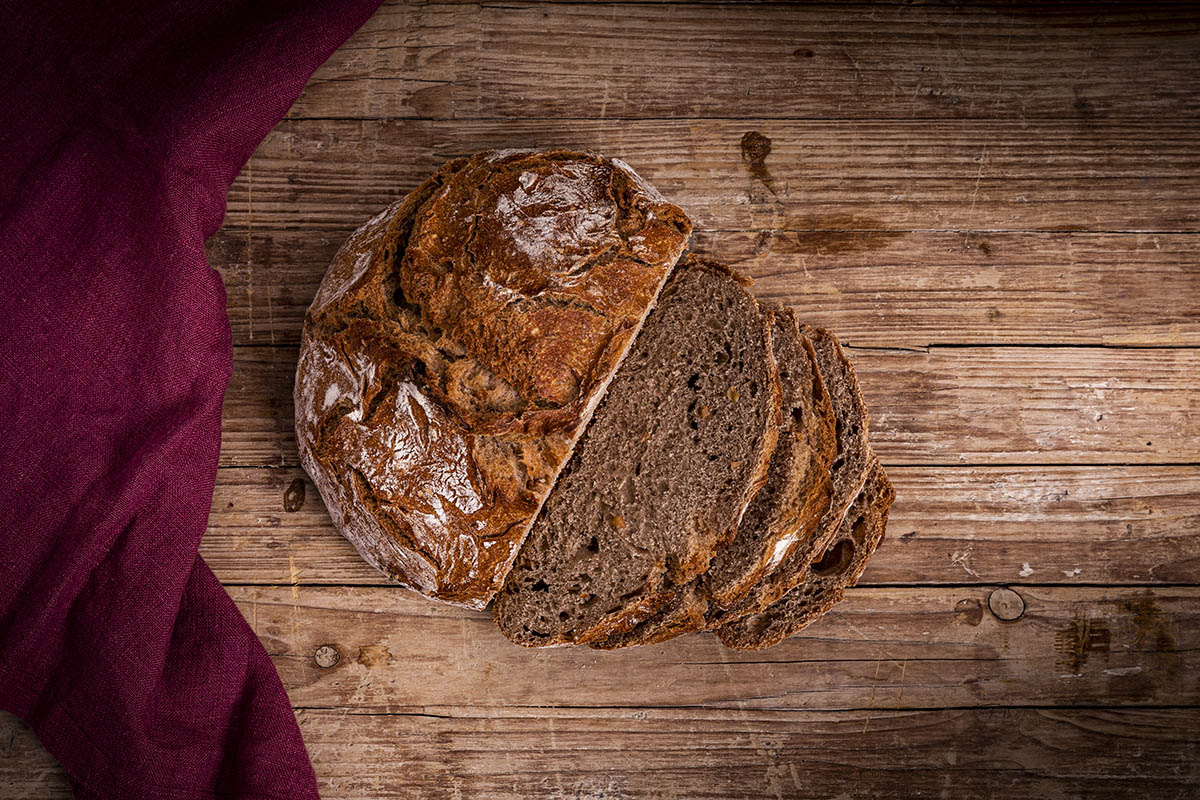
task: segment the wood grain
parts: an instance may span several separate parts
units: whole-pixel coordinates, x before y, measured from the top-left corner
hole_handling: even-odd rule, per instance
[[[1075,121],[791,121],[761,119],[609,121],[550,118],[535,120],[426,121],[285,120],[267,137],[229,192],[228,229],[298,228],[310,231],[352,229],[413,188],[451,157],[497,147],[563,147],[594,150],[623,159],[691,215],[700,230],[933,230],[1200,231],[1200,127],[1193,122],[1139,120],[1085,124]],[[772,140],[771,152],[758,165],[742,153],[741,140],[751,130]]]
[[[1200,584],[1200,467],[1061,467],[1032,469],[1024,467],[893,467],[888,471],[898,497],[889,517],[889,538],[873,558],[860,584],[995,584],[1056,583],[1117,584]],[[353,547],[335,531],[317,490],[299,468],[263,469],[233,468],[220,470],[201,554],[223,582],[242,584],[381,584],[386,580],[359,557]]]
[[[487,614],[438,604],[398,587],[230,587],[230,592],[273,658],[296,707],[345,707],[382,712],[421,711],[433,706],[517,707],[620,707],[701,706],[766,709],[935,708],[969,706],[1200,705],[1200,588],[1019,587],[1026,611],[1016,622],[1001,622],[988,611],[989,587],[859,588],[799,636],[766,651],[744,654],[729,653],[711,634],[692,635],[656,645],[609,653],[580,648],[529,650],[507,643]],[[323,670],[313,659],[315,649],[330,644],[342,654],[337,666]]]
[[[1199,718],[1192,710],[1100,711],[973,710],[904,712],[765,713],[745,711],[630,710],[620,712],[534,711],[530,717],[491,717],[483,710],[466,720],[431,717],[348,717],[337,711],[305,711],[300,714],[301,727],[326,786],[323,796],[394,796],[520,798],[536,797],[616,800],[620,798],[949,797],[986,797],[999,780],[1018,797],[1185,797],[1197,778],[1197,741],[1186,732]],[[1111,753],[1134,742],[1139,755],[1116,768]],[[354,764],[380,765],[372,770],[353,769]]]
[[[798,307],[808,322],[831,328],[845,339],[861,345],[922,347],[942,343],[1200,345],[1200,276],[1194,236],[1173,234],[1052,234],[830,231],[812,232],[761,231],[703,232],[694,235],[692,248],[729,263],[756,280],[755,294]],[[244,230],[225,228],[208,241],[208,257],[224,278],[234,343],[298,343],[304,314],[331,260],[350,231]]]
[[[871,413],[872,444],[886,464],[1095,464],[1194,463],[1200,450],[1200,395],[1195,390],[1200,370],[1200,349],[935,347],[919,351],[856,349],[849,350]],[[235,349],[233,377],[225,398],[221,463],[230,466],[289,466],[297,463],[293,429],[292,388],[297,350],[292,347],[239,347]]]
[[[615,800],[622,798],[747,798],[834,797],[863,800],[885,797],[992,797],[998,782],[1015,797],[1076,798],[1186,798],[1197,783],[1200,745],[1192,734],[1200,718],[1196,709],[1000,709],[797,711],[697,709],[521,709],[456,707],[402,715],[359,713],[349,709],[303,709],[296,712],[325,800],[462,797]],[[0,785],[12,789],[8,796],[58,800],[72,797],[67,781],[25,726],[0,711]]]
[[[838,5],[833,13],[828,6],[658,5],[595,3],[556,6],[552,14],[536,3],[430,5],[423,3],[388,3],[314,77],[289,115],[293,117],[410,117],[466,119],[484,117],[666,118],[683,117],[838,118],[1072,118],[1088,123],[1097,119],[1194,116],[1200,109],[1200,19],[1193,8],[1090,8],[1085,11],[1044,6],[1039,9]]]
[[[68,777],[53,757],[45,750],[36,736],[23,722],[7,711],[0,711],[0,796],[9,800],[20,798],[47,800],[62,798],[72,798],[73,794]]]
[[[1200,398],[1200,125],[1200,16],[1192,6],[911,4],[390,2],[319,71],[231,188],[226,225],[207,247],[227,286],[235,349],[217,488],[202,550],[270,651],[290,693],[325,797],[654,798],[912,797],[1187,798],[1200,793]],[[432,603],[381,580],[332,529],[317,492],[296,465],[290,391],[303,312],[337,247],[351,230],[454,156],[498,146],[569,146],[623,157],[696,219],[695,247],[755,276],[759,295],[789,303],[848,343],[872,412],[873,440],[898,488],[888,540],[847,600],[799,637],[763,653],[734,655],[706,634],[625,652],[527,651],[506,643],[484,615]],[[68,798],[69,782],[26,727],[0,711],[0,797]],[[992,614],[987,599],[1000,586],[1019,594],[1025,613],[1006,623]],[[771,141],[760,160],[740,144],[751,130]],[[322,669],[312,655],[328,643],[341,660]]]

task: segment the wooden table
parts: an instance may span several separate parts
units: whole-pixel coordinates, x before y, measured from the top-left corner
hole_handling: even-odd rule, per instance
[[[389,3],[316,75],[290,114],[265,141],[230,192],[228,219],[208,249],[227,286],[237,365],[225,406],[225,440],[209,531],[201,549],[271,653],[293,700],[325,797],[610,798],[685,797],[1194,797],[1200,793],[1200,191],[1200,23],[1194,10],[1097,10],[677,4],[411,4]],[[333,530],[318,494],[297,465],[290,394],[303,311],[346,233],[451,157],[495,146],[560,146],[592,149],[625,159],[696,220],[695,246],[756,277],[759,294],[790,303],[848,343],[872,412],[873,441],[898,489],[887,542],[844,603],[800,636],[766,652],[734,655],[707,633],[629,652],[529,651],[507,644],[485,615],[431,603],[383,582]],[[0,783],[12,797],[69,797],[64,777],[23,725],[0,719]]]

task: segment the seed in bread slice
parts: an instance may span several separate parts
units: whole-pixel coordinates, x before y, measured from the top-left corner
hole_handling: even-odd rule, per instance
[[[740,600],[762,576],[779,564],[796,543],[814,538],[831,500],[832,489],[830,466],[836,454],[835,421],[831,402],[817,367],[812,344],[801,334],[794,310],[764,303],[773,312],[772,347],[780,375],[783,411],[778,443],[769,468],[767,481],[749,506],[733,540],[718,551],[707,572],[679,589],[663,609],[626,632],[592,644],[593,648],[608,649],[658,642],[685,633],[711,627],[718,608]]]
[[[799,632],[825,613],[843,598],[845,589],[856,584],[872,554],[884,538],[888,513],[894,498],[894,490],[882,468],[876,462],[862,492],[851,508],[833,540],[808,570],[804,581],[764,611],[750,615],[721,627],[716,633],[722,643],[734,650],[752,650],[770,647]]]
[[[674,589],[706,570],[717,548],[732,537],[748,504],[763,483],[778,434],[780,407],[779,380],[771,349],[770,318],[739,279],[723,266],[689,257],[674,272],[549,497],[494,604],[494,619],[507,637],[521,645],[538,646],[591,642],[628,628],[666,603]]]

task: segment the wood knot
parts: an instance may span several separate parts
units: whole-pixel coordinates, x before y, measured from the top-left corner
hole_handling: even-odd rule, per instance
[[[297,512],[302,508],[305,501],[306,491],[305,482],[303,478],[294,478],[285,491],[283,497],[283,506],[285,511],[291,513]]]
[[[323,669],[328,669],[334,667],[341,659],[341,655],[335,646],[327,643],[316,648],[313,659],[317,666]]]
[[[988,600],[988,608],[997,619],[1008,622],[1015,621],[1023,616],[1025,609],[1024,599],[1016,592],[1008,588],[999,588],[990,593]]]

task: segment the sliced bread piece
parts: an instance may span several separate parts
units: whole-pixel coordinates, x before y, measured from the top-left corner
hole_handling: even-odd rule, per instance
[[[658,642],[684,633],[709,627],[715,610],[744,596],[758,579],[775,567],[797,542],[813,538],[830,504],[832,489],[830,466],[836,454],[835,421],[830,398],[817,368],[812,344],[802,335],[793,309],[765,304],[773,312],[772,345],[783,392],[783,411],[777,447],[772,457],[766,484],[750,504],[733,540],[718,551],[707,572],[678,590],[664,608],[628,631],[591,644],[601,650]]]
[[[772,345],[780,375],[786,419],[782,420],[779,445],[771,463],[776,480],[769,480],[743,517],[736,543],[722,549],[701,579],[711,599],[720,607],[729,607],[748,592],[759,579],[778,564],[795,543],[813,536],[830,504],[833,489],[830,468],[837,452],[836,423],[831,401],[816,368],[816,355],[810,341],[801,333],[794,309],[773,304],[767,307],[773,312]]]
[[[884,538],[888,513],[894,498],[894,489],[876,461],[865,487],[851,508],[833,540],[809,568],[804,581],[767,609],[722,626],[716,633],[722,643],[734,650],[754,650],[772,646],[796,634],[830,609],[843,598],[845,588],[856,584],[872,554]]]
[[[665,604],[675,587],[689,581],[706,569],[717,548],[732,537],[750,500],[764,482],[778,434],[780,411],[779,379],[771,349],[770,318],[739,279],[723,266],[689,257],[673,274],[548,498],[494,604],[494,618],[506,637],[528,647],[590,642],[624,630]]]
[[[813,344],[819,370],[831,395],[835,419],[837,454],[831,466],[833,497],[814,537],[797,542],[773,571],[768,573],[742,598],[730,608],[714,610],[712,623],[722,624],[765,609],[799,584],[817,553],[823,552],[838,531],[851,504],[860,493],[870,473],[874,458],[868,442],[868,413],[853,369],[835,336],[823,329],[802,324],[801,331]]]

